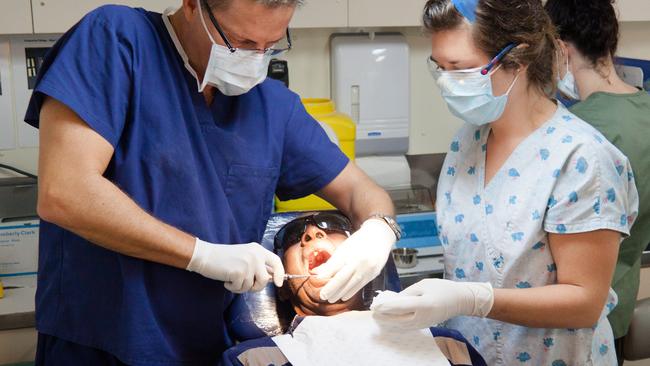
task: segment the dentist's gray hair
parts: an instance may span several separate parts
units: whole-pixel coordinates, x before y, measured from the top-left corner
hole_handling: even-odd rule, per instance
[[[305,2],[302,0],[248,0],[250,1],[254,1],[262,4],[268,7],[272,8],[284,6],[300,6]],[[211,7],[218,9],[225,9],[230,5],[233,0],[207,0]]]

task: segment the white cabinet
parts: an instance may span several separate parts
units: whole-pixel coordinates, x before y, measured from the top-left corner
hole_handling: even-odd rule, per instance
[[[297,8],[293,19],[290,26],[293,28],[340,28],[347,27],[348,23],[348,0],[308,0],[301,6]]]
[[[421,25],[423,9],[426,2],[425,0],[349,0],[349,27],[366,27],[417,26]]]
[[[650,21],[650,1],[646,0],[619,0],[614,3],[618,6],[619,12],[619,17],[620,21]]]
[[[30,0],[2,0],[0,3],[1,8],[0,11],[0,34],[30,34],[33,32]]]
[[[100,6],[107,4],[115,4],[126,5],[134,7],[141,7],[150,10],[161,12],[169,6],[179,6],[181,2],[178,0],[113,0],[109,1],[95,0],[32,0],[33,17],[34,27],[34,33],[62,33],[66,31],[82,18],[88,12]]]

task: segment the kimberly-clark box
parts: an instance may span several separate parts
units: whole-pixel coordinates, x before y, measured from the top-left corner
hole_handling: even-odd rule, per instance
[[[31,220],[29,221],[18,221],[7,223],[0,223],[0,278],[5,284],[16,281],[25,276],[33,277],[37,272],[38,260],[38,252],[39,220]]]

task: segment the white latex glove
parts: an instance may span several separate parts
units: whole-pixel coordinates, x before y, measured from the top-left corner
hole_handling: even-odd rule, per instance
[[[203,241],[197,238],[195,244],[193,255],[189,264],[187,270],[198,273],[208,278],[225,282],[223,287],[234,293],[242,293],[250,291],[261,291],[272,278],[276,286],[280,287],[283,285],[285,272],[280,258],[257,243],[230,245],[214,244]]]
[[[457,282],[439,279],[425,279],[409,287],[400,293],[380,298],[373,302],[371,308],[374,318],[382,325],[406,329],[421,329],[435,326],[451,318],[458,316],[467,316],[486,317],[491,310],[494,302],[494,292],[490,283],[475,283]]]
[[[380,219],[368,219],[359,229],[340,245],[329,260],[324,264],[313,270],[320,278],[327,278],[332,277],[328,284],[323,287],[320,294],[322,300],[334,303],[340,300],[348,300],[377,276],[385,265],[396,238],[394,233],[387,223]]]

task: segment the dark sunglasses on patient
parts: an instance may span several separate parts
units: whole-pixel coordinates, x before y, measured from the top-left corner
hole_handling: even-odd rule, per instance
[[[352,233],[352,225],[348,218],[337,212],[323,212],[297,218],[281,228],[275,236],[274,245],[276,253],[281,257],[287,274],[298,275],[313,275],[313,270],[326,262],[338,248]],[[342,301],[332,304],[320,299],[320,291],[330,280],[313,276],[305,278],[296,278],[287,280],[279,292],[280,298],[291,302],[296,313],[301,316],[310,315],[329,316],[352,310],[364,310],[364,305],[361,291],[347,301]]]

